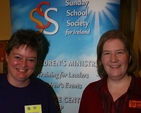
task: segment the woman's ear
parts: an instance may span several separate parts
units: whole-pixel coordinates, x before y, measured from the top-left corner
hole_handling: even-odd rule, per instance
[[[130,63],[132,59],[131,54],[129,57],[129,63]]]
[[[8,55],[5,51],[5,57],[7,63],[8,61]]]

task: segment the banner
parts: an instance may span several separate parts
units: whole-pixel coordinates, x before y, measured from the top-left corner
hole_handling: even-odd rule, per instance
[[[26,29],[30,28],[38,30],[45,35],[45,37],[49,40],[50,44],[50,48],[49,53],[46,57],[42,62],[42,68],[41,73],[39,73],[37,77],[48,83],[54,90],[56,94],[62,113],[77,113],[78,111],[82,93],[85,88],[89,83],[100,79],[97,73],[96,62],[96,49],[98,41],[101,35],[108,30],[113,29],[118,29],[119,27],[120,4],[120,0],[41,0],[21,0],[23,1],[15,0],[10,0],[11,14],[12,32],[14,32],[18,29],[22,28]]]

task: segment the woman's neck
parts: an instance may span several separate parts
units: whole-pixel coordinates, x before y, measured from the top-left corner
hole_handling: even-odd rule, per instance
[[[119,80],[115,80],[108,78],[107,81],[107,86],[109,91],[112,96],[114,101],[115,101],[121,96],[125,93],[126,93],[130,85],[132,78],[133,77],[126,75],[128,76],[126,76],[123,78]]]

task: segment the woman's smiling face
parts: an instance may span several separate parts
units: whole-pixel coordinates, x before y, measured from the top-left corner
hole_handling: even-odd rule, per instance
[[[21,83],[25,83],[28,82],[28,78],[33,74],[36,64],[37,60],[37,52],[32,49],[31,48],[26,46],[26,45],[22,46],[18,47],[20,48],[13,48],[8,56],[8,54],[6,54],[6,60],[8,64],[8,81],[13,85],[17,83],[17,84],[21,82]]]
[[[103,46],[102,56],[101,57],[101,61],[106,72],[108,76],[109,77],[115,79],[125,77],[123,76],[127,75],[127,73],[128,65],[130,61],[130,57],[127,52],[122,42],[118,39],[113,39],[106,41]]]

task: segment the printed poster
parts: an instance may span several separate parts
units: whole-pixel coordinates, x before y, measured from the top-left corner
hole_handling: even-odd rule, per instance
[[[23,1],[15,0],[10,0],[12,30],[13,33],[18,29],[24,28],[25,29],[31,28],[39,31],[44,34],[47,39],[49,40],[50,44],[50,49],[48,54],[45,58],[41,63],[43,67],[41,71],[37,77],[48,83],[53,89],[56,93],[61,111],[61,113],[77,113],[78,111],[82,93],[85,88],[89,83],[100,79],[97,73],[96,62],[96,49],[98,41],[101,35],[108,30],[114,29],[118,29],[119,27],[120,0],[41,0],[21,0]]]

